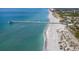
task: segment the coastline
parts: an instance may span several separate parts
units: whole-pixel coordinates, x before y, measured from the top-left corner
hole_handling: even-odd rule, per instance
[[[79,48],[79,44],[75,37],[71,34],[73,33],[69,33],[71,32],[69,31],[68,30],[65,26],[67,25],[59,24],[48,24],[48,27],[45,33],[46,41],[45,39],[46,44],[45,42],[46,50],[49,51],[69,51],[66,49],[69,49],[71,51],[75,51],[79,50],[78,46]],[[53,16],[53,12],[49,10],[49,22],[55,22],[59,23],[60,19],[59,21],[60,18],[57,18]],[[64,42],[61,44],[58,43],[63,41],[61,41],[62,36],[64,36],[65,35],[66,38],[62,40],[64,40]],[[73,48],[71,47],[69,47],[70,44],[72,44],[68,42],[74,42]],[[56,31],[62,32],[63,30],[63,32],[65,34],[61,35],[63,33],[60,34]],[[66,47],[61,49],[60,45],[61,46],[64,46],[62,47],[66,46]],[[70,41],[66,41],[68,39],[70,38]],[[68,36],[67,37],[67,35],[68,35]],[[69,35],[69,38],[68,37]],[[74,41],[74,39],[75,39],[75,40]],[[66,39],[66,40],[65,40],[65,39]]]
[[[43,35],[44,39],[43,51],[47,51],[47,35],[46,34],[49,24],[46,24],[45,28],[44,29]]]
[[[48,25],[47,23],[44,29],[43,34],[44,40],[43,51],[47,51],[47,32],[49,27],[49,23]],[[50,22],[49,18],[48,17],[48,22]],[[49,13],[49,8],[48,11]]]
[[[51,27],[52,29],[51,24],[46,24],[46,26],[43,33],[44,38],[44,42],[43,51],[50,51],[51,46],[50,48],[49,43],[51,40],[49,39],[53,39],[49,36],[51,36],[50,31],[51,33]],[[49,9],[48,10],[48,14],[49,12],[48,17],[48,22],[51,22],[52,18],[51,20],[50,14],[53,12]],[[50,44],[51,44],[51,43],[50,42]],[[53,50],[53,49],[52,48],[52,50]]]
[[[44,32],[44,50],[47,51],[60,51],[58,43],[59,42],[59,38],[58,34],[56,30],[62,27],[60,24],[47,24],[47,25]],[[59,20],[58,19],[54,17],[52,13],[54,13],[52,11],[48,10],[49,14],[48,13],[48,18],[49,22],[59,22]]]

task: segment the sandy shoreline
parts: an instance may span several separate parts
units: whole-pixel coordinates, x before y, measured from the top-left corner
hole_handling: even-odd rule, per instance
[[[47,36],[47,32],[49,27],[49,23],[48,25],[47,23],[43,33],[44,40],[43,51],[47,51],[47,39],[48,41]],[[48,22],[50,22],[49,18],[48,17]],[[48,11],[49,11],[49,10],[48,9]]]
[[[51,42],[50,38],[53,39],[49,36],[51,36],[50,33],[51,31],[49,31],[49,28],[51,30],[51,27],[52,28],[50,24],[47,24],[43,33],[44,38],[44,42],[43,51],[50,51],[51,46],[50,48],[49,43],[50,42],[51,44],[50,40]],[[52,12],[49,10],[48,9],[49,13],[48,20],[50,23],[51,21],[52,20],[50,16]],[[48,37],[49,37],[49,38],[48,39]]]
[[[44,32],[44,51],[60,51],[58,43],[59,39],[58,34],[56,30],[56,29],[61,28],[61,25],[57,24],[47,24],[47,25]],[[49,18],[49,22],[59,22],[58,19],[57,19],[51,14],[54,13],[49,10],[48,11],[49,13],[48,20]]]
[[[47,37],[46,33],[48,28],[48,24],[47,24],[43,33],[44,40],[43,51],[47,51]]]

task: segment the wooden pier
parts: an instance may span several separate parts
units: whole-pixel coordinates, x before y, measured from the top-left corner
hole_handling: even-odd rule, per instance
[[[41,24],[62,24],[60,23],[51,22],[47,22],[37,21],[17,21],[11,20],[13,21],[8,21],[9,24],[18,23],[30,23]]]

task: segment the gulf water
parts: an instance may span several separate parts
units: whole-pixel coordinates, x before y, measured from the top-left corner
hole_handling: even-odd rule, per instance
[[[11,20],[22,21],[28,21],[26,20],[35,21],[39,21],[43,22],[44,21],[48,21],[48,9],[44,8],[0,8],[0,51],[41,51],[43,50],[44,40],[43,33],[46,26],[46,24],[36,24],[22,23],[18,23],[10,24],[7,22]]]

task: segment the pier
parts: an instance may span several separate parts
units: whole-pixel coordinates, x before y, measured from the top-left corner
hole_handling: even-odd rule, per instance
[[[52,22],[48,22],[36,21],[16,21],[12,20],[7,22],[10,24],[17,23],[27,23],[38,24],[62,24],[60,23]]]

